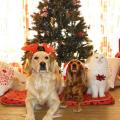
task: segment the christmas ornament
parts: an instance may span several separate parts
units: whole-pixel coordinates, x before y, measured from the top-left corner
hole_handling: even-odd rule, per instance
[[[79,37],[83,37],[84,35],[84,33],[82,32],[78,32],[77,35]]]
[[[44,7],[40,14],[40,16],[45,17],[47,17],[48,13],[48,8],[46,7]]]
[[[72,0],[73,5],[77,5],[81,2],[79,0]]]

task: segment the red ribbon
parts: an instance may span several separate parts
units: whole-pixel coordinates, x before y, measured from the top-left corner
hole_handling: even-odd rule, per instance
[[[98,74],[96,77],[97,80],[100,81],[105,80],[106,76]]]

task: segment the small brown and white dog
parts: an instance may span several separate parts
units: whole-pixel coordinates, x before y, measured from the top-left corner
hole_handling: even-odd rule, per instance
[[[35,53],[34,53],[31,59],[31,63],[30,61],[31,67],[31,74],[28,80],[27,81],[26,87],[27,91],[26,106],[27,111],[26,120],[35,120],[34,109],[35,105],[37,104],[44,105],[42,104],[47,104],[49,108],[46,114],[43,119],[44,120],[53,120],[54,116],[58,110],[60,105],[60,101],[58,95],[62,90],[64,86],[64,80],[63,80],[61,75],[59,72],[59,68],[54,56],[54,54],[49,54],[43,51],[39,51]]]
[[[73,59],[69,62],[66,74],[65,86],[66,86],[64,90],[64,100],[73,100],[77,101],[78,105],[75,106],[75,110],[73,111],[77,112],[80,112],[81,110],[81,109],[80,105],[83,99],[83,95],[86,90],[87,86],[87,72],[85,67],[82,62],[76,59]]]

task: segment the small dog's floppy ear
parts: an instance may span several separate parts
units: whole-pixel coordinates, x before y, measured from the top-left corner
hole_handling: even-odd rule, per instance
[[[82,63],[83,69],[83,71],[81,77],[82,75],[82,81],[85,86],[87,86],[88,80],[87,81],[87,76],[88,68],[83,64]]]
[[[50,62],[54,62],[52,61],[56,60],[56,56],[54,52],[53,51],[50,55]]]

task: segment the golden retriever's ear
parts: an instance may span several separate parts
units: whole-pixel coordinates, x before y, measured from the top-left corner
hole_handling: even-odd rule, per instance
[[[27,52],[25,56],[29,61],[31,61],[33,54],[32,52]]]
[[[57,67],[58,67],[56,60],[56,57],[55,53],[52,53],[48,56],[50,56],[50,70],[51,72],[55,72]]]
[[[31,61],[33,54],[32,52],[27,52],[25,56],[26,59],[23,64],[23,68],[24,68],[26,74],[26,70],[29,76],[31,73],[31,65],[30,67]]]
[[[54,52],[50,54],[50,62],[54,62],[52,61],[56,60],[56,56]]]

